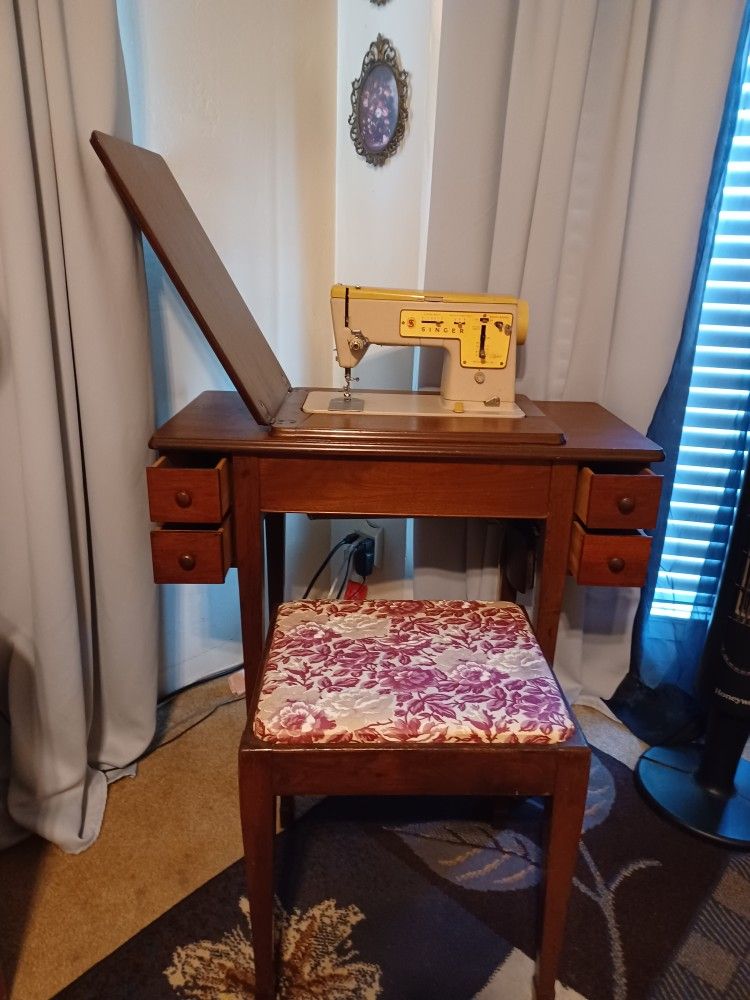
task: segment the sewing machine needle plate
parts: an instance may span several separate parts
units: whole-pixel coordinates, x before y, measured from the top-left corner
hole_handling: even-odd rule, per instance
[[[362,412],[366,406],[363,399],[352,396],[347,397],[343,395],[331,397],[327,410],[322,412],[334,411],[341,412]]]
[[[322,414],[334,412],[355,413],[371,416],[435,417],[468,419],[479,418],[494,418],[517,419],[525,417],[524,411],[515,403],[507,402],[472,410],[466,409],[462,412],[451,408],[443,402],[439,393],[415,392],[360,391],[352,394],[351,400],[345,400],[340,390],[312,390],[308,394],[302,408],[304,412],[311,414]]]

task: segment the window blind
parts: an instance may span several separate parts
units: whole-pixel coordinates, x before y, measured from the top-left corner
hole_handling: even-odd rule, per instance
[[[750,408],[750,59],[746,65],[739,111],[720,206],[718,223],[703,298],[695,355],[661,562],[651,609],[651,616],[675,619],[709,619],[712,613],[723,565],[725,548],[732,526],[747,456],[748,412]]]

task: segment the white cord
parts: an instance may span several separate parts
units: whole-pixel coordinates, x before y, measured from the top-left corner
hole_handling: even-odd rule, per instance
[[[356,539],[347,546],[342,547],[343,556],[332,580],[326,600],[335,600],[343,586],[346,582],[344,578],[347,575],[351,565],[351,560],[353,549],[357,546],[364,536],[358,534]]]

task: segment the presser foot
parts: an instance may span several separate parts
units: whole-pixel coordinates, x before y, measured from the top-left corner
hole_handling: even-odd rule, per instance
[[[352,381],[358,382],[360,378],[352,378],[351,368],[344,368],[344,384],[342,397],[332,397],[329,402],[328,411],[362,411],[364,408],[364,400],[352,397],[351,386]]]

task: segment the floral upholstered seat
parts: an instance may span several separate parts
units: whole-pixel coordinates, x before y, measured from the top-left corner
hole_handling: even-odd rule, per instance
[[[460,601],[304,601],[281,604],[269,650],[253,729],[257,738],[272,744],[324,744],[400,742],[427,743],[559,743],[569,738],[575,730],[563,699],[522,610],[516,604]]]

